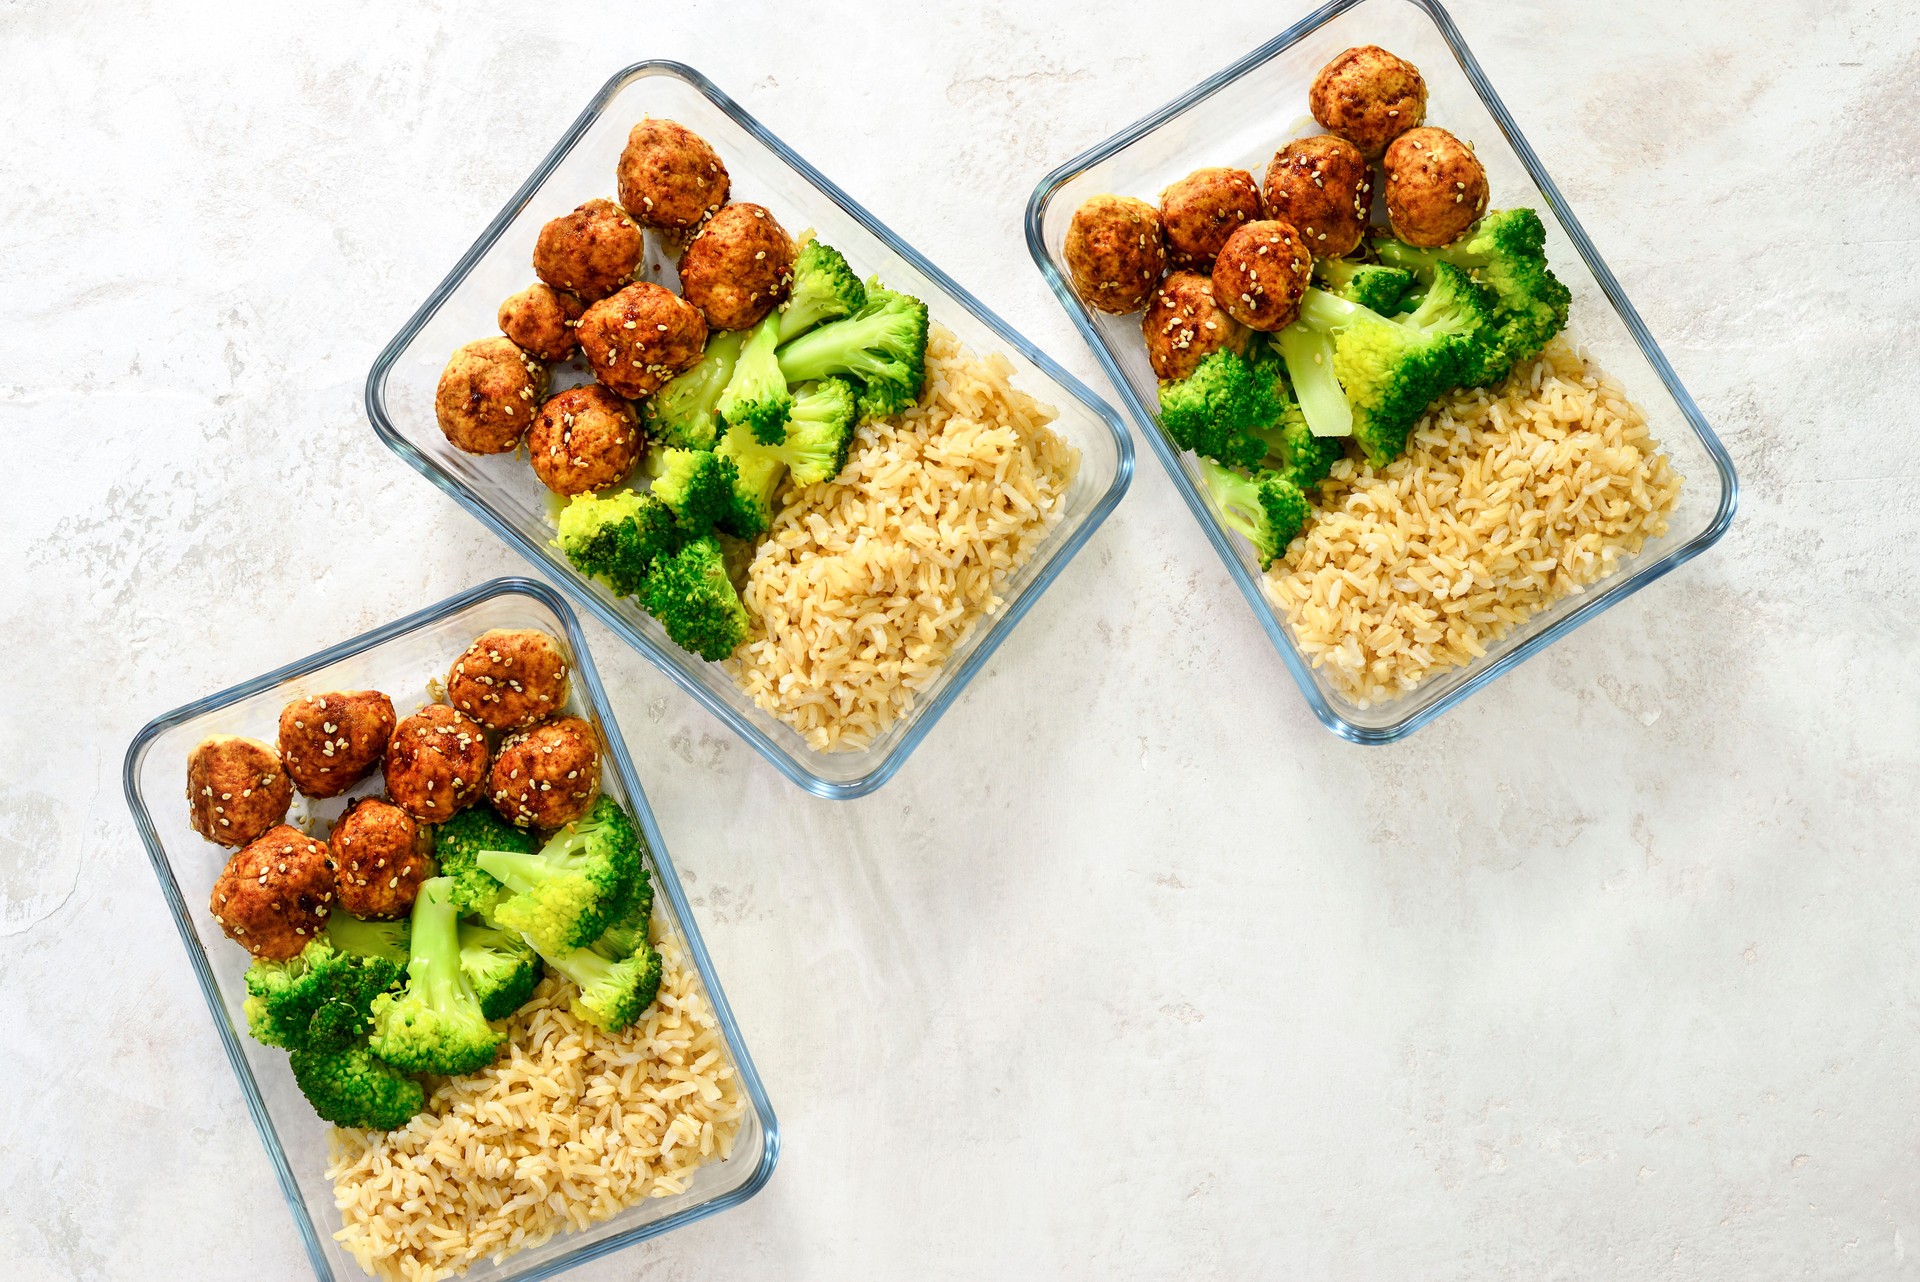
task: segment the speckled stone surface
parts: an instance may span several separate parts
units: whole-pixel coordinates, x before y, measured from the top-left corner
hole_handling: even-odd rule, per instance
[[[850,805],[805,798],[610,634],[590,625],[602,671],[785,1131],[781,1168],[757,1201],[570,1276],[626,1278],[1891,1278],[1920,1276],[1920,866],[1915,352],[1919,349],[1920,15],[1896,3],[1461,3],[1459,25],[1742,469],[1744,508],[1724,543],[1396,748],[1357,750],[1320,730],[1160,470],[1146,454],[1129,498],[889,788]],[[650,55],[687,59],[1104,395],[1105,383],[1028,260],[1018,218],[1038,176],[1292,22],[1305,4],[1162,5],[892,6],[570,6],[557,26],[523,6],[347,4],[296,16],[261,5],[0,5],[0,426],[10,447],[0,532],[10,664],[0,737],[0,1242],[7,1279],[299,1278],[307,1266],[120,798],[121,752],[149,716],[524,564],[376,442],[359,403],[371,359],[614,68]]]

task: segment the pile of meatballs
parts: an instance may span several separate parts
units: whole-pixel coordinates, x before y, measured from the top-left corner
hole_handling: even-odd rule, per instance
[[[1065,256],[1076,290],[1091,308],[1118,316],[1144,310],[1142,327],[1150,363],[1161,380],[1182,380],[1216,349],[1245,350],[1249,331],[1277,332],[1295,320],[1316,259],[1346,257],[1358,249],[1370,223],[1378,161],[1387,216],[1395,237],[1416,248],[1448,245],[1464,234],[1487,209],[1487,174],[1469,146],[1444,129],[1424,125],[1428,90],[1418,68],[1382,48],[1369,46],[1346,49],[1319,72],[1309,92],[1312,116],[1327,133],[1286,143],[1273,157],[1260,184],[1241,168],[1201,168],[1164,190],[1158,208],[1134,197],[1093,196],[1075,212],[1065,239]]]
[[[647,118],[632,128],[616,169],[618,201],[594,198],[541,227],[531,261],[538,281],[500,304],[497,320],[503,336],[470,342],[454,352],[436,387],[435,416],[449,443],[478,456],[513,452],[525,441],[535,474],[550,491],[568,497],[619,485],[644,458],[649,443],[635,405],[702,358],[710,331],[749,329],[787,297],[796,253],[792,239],[763,205],[729,201],[730,179],[725,165],[707,141],[673,121]],[[650,228],[677,257],[680,294],[656,283],[638,280]],[[596,381],[549,395],[550,363],[568,361],[578,350]]]
[[[399,919],[409,915],[420,884],[435,874],[430,827],[483,800],[514,825],[544,832],[562,827],[587,812],[598,789],[601,766],[597,735],[590,722],[564,714],[570,667],[555,639],[536,629],[486,631],[454,661],[445,681],[446,703],[429,704],[400,721],[388,696],[376,691],[331,692],[298,698],[281,710],[276,744],[227,734],[208,737],[188,754],[189,822],[207,840],[236,850],[213,886],[209,910],[226,935],[260,959],[283,960],[296,956],[322,930],[333,907],[365,919]],[[383,775],[385,797],[360,796],[341,814],[324,843],[286,821],[295,790],[315,800],[341,796],[378,771]]]

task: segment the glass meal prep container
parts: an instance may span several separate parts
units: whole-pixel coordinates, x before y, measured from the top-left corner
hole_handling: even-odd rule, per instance
[[[340,689],[378,689],[389,695],[401,717],[433,699],[428,682],[437,682],[476,635],[495,627],[537,627],[559,640],[573,665],[566,711],[595,724],[603,746],[602,787],[628,810],[645,838],[656,892],[655,909],[692,963],[723,1033],[730,1061],[748,1103],[730,1158],[701,1167],[686,1193],[644,1201],[582,1231],[562,1233],[497,1265],[482,1259],[465,1276],[478,1282],[524,1282],[548,1276],[738,1204],[758,1192],[771,1175],[779,1152],[778,1124],[716,976],[573,612],[549,586],[527,579],[497,579],[351,640],[156,718],[138,733],[125,756],[124,781],[127,802],[317,1278],[324,1282],[352,1282],[367,1275],[331,1235],[343,1224],[326,1171],[328,1124],[317,1117],[294,1083],[284,1051],[257,1043],[246,1032],[244,974],[252,958],[226,937],[208,912],[210,889],[232,852],[201,837],[190,825],[184,798],[188,753],[210,733],[235,733],[273,741],[281,708],[294,697]],[[320,801],[296,794],[288,823],[309,815],[335,816],[354,798],[380,789],[378,774],[341,797]]]
[[[828,798],[860,797],[886,782],[1123,496],[1132,476],[1133,444],[1115,412],[792,151],[695,70],[673,62],[649,61],[617,72],[378,359],[367,378],[366,406],[375,430],[390,448],[479,519],[804,789]],[[678,648],[640,605],[577,573],[551,544],[556,506],[521,454],[479,457],[454,449],[438,428],[432,404],[438,379],[452,351],[468,341],[497,334],[496,311],[503,299],[534,281],[530,254],[541,225],[589,198],[613,196],[615,165],[632,125],[648,115],[676,120],[710,142],[729,168],[735,197],[763,204],[795,235],[808,228],[844,253],[855,271],[925,300],[933,322],[947,327],[978,355],[1002,352],[1014,365],[1016,385],[1059,411],[1054,430],[1079,450],[1080,464],[1057,523],[1002,589],[999,611],[977,621],[908,712],[864,750],[826,753],[812,749],[802,735],[757,707],[724,670]],[[674,284],[673,265],[649,232],[646,278]],[[553,366],[553,390],[591,380],[568,362]]]
[[[1434,0],[1335,0],[1194,89],[1049,173],[1029,201],[1025,232],[1035,262],[1118,391],[1138,428],[1211,541],[1318,718],[1334,733],[1357,743],[1388,744],[1416,730],[1564,635],[1708,548],[1726,531],[1736,506],[1737,482],[1731,460],[1487,80],[1444,9]],[[1142,345],[1139,313],[1118,317],[1094,311],[1077,298],[1062,249],[1072,214],[1089,196],[1110,192],[1154,201],[1165,187],[1202,165],[1234,165],[1260,175],[1283,142],[1320,131],[1307,109],[1308,89],[1320,68],[1344,48],[1371,43],[1389,49],[1419,66],[1429,87],[1428,120],[1472,142],[1487,171],[1493,209],[1533,204],[1546,227],[1549,263],[1573,293],[1566,334],[1618,381],[1645,412],[1651,433],[1685,481],[1666,535],[1621,562],[1617,572],[1529,618],[1470,665],[1441,672],[1400,698],[1362,707],[1346,698],[1296,647],[1283,616],[1262,590],[1263,574],[1247,542],[1221,523],[1193,461],[1162,434],[1156,418],[1157,382]]]

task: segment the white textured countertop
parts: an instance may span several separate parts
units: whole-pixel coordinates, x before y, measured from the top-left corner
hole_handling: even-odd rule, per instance
[[[1920,1276],[1920,866],[1915,352],[1920,349],[1920,16],[1903,4],[1459,3],[1455,18],[1737,462],[1744,503],[1724,542],[1395,748],[1360,750],[1322,731],[1150,454],[1126,501],[889,787],[855,804],[807,798],[602,628],[588,627],[623,726],[784,1130],[780,1170],[756,1201],[568,1276],[576,1278],[1882,1278]],[[1191,6],[1168,32],[1166,4],[922,6],[573,6],[559,28],[522,6],[348,4],[291,18],[254,4],[0,5],[0,429],[9,448],[0,530],[10,668],[0,738],[0,1241],[7,1279],[299,1278],[307,1265],[120,797],[121,753],[148,717],[525,564],[378,444],[359,402],[370,360],[615,68],[651,55],[686,59],[1103,395],[1107,384],[1028,260],[1019,216],[1042,172],[1176,94],[1305,13],[1305,3]]]

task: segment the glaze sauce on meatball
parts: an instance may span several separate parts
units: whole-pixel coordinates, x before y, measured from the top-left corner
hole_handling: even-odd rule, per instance
[[[281,961],[297,955],[322,929],[335,898],[335,874],[328,846],[283,823],[236,853],[216,880],[209,901],[210,912],[225,934],[257,957]]]
[[[1195,272],[1181,271],[1169,275],[1155,291],[1143,314],[1142,330],[1149,360],[1157,377],[1165,381],[1188,377],[1206,356],[1218,350],[1245,351],[1248,330],[1218,305],[1210,277]]]
[[[725,205],[729,192],[729,176],[723,161],[705,140],[674,121],[648,118],[633,126],[616,168],[619,201],[633,218],[644,225],[674,231],[689,230]]]
[[[573,292],[589,304],[616,292],[633,274],[644,254],[644,232],[620,207],[605,199],[593,199],[544,225],[536,242],[532,263],[537,276],[553,289]]]
[[[1063,252],[1076,290],[1089,305],[1102,312],[1122,315],[1141,310],[1163,273],[1168,258],[1160,213],[1145,201],[1107,194],[1092,196],[1075,211],[1066,235]]]
[[[374,798],[361,798],[342,814],[329,836],[328,847],[334,864],[338,905],[356,917],[372,919],[398,919],[411,911],[420,883],[433,874],[426,833],[414,819],[396,805]]]
[[[278,735],[280,752],[289,775],[302,793],[315,799],[339,796],[379,767],[395,725],[395,711],[388,697],[373,690],[312,695],[289,703],[280,714]]]
[[[700,310],[712,330],[741,330],[753,327],[787,297],[791,283],[795,252],[791,238],[768,210],[758,204],[740,203],[723,206],[697,231],[680,258],[678,268],[683,299]]]
[[[522,729],[559,712],[566,701],[570,668],[555,639],[536,629],[494,629],[480,635],[452,664],[446,686],[449,703],[491,730],[506,731]]]
[[[448,361],[435,392],[436,421],[449,441],[464,452],[484,455],[509,452],[515,448],[526,431],[548,386],[547,369],[506,337],[473,341],[459,348]]]
[[[396,728],[385,755],[384,775],[388,792],[395,804],[419,821],[440,823],[485,794],[490,753],[485,731],[478,723],[445,705],[432,704],[405,719]]]
[[[598,787],[600,767],[596,733],[590,723],[576,717],[564,717],[538,725],[505,741],[492,768],[491,797],[495,810],[505,819],[519,827],[552,831],[585,814]]]
[[[190,752],[188,763],[189,820],[196,832],[219,845],[243,847],[283,821],[291,803],[292,785],[276,749],[257,740],[218,734],[203,741]]]
[[[633,400],[650,394],[678,373],[698,363],[705,347],[709,327],[700,311],[658,284],[640,281],[591,306],[582,317],[578,331],[581,346],[598,380],[620,395]]]
[[[1248,171],[1230,168],[1203,168],[1168,187],[1162,194],[1160,211],[1170,258],[1179,266],[1201,269],[1210,265],[1231,234],[1241,226],[1264,216],[1260,192]]]

